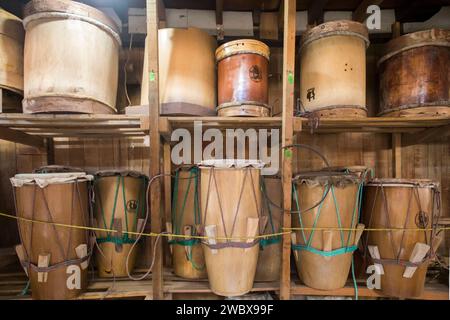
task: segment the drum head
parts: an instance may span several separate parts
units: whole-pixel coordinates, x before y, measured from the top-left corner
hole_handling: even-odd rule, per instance
[[[62,184],[80,182],[84,182],[93,180],[93,176],[89,175],[84,172],[68,172],[64,173],[53,173],[35,174],[37,173],[29,174],[18,174],[11,178],[10,181],[14,187],[21,187],[24,185],[33,185],[35,184],[42,188],[52,184]]]
[[[243,168],[252,167],[256,169],[262,169],[265,165],[262,161],[258,160],[236,159],[208,159],[210,160],[205,160],[203,161],[198,165],[201,169],[210,167],[219,168],[238,168],[236,169]]]

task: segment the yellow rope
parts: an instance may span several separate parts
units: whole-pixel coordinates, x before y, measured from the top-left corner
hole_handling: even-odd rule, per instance
[[[356,231],[358,228],[335,228],[331,227],[327,228],[319,227],[314,228],[310,227],[297,228],[284,228],[282,229],[287,231],[275,233],[261,235],[250,237],[249,236],[243,237],[216,237],[215,240],[221,240],[240,241],[250,239],[258,239],[274,237],[285,235],[297,230],[317,230]],[[103,232],[118,233],[118,230],[74,225],[52,222],[36,220],[20,217],[3,213],[0,213],[0,216],[30,223],[48,224],[60,227]],[[163,233],[142,233],[130,231],[122,231],[122,233],[126,233],[130,235],[139,235],[149,237],[153,237],[162,236],[170,238],[208,239],[211,237],[203,236],[183,235]],[[375,232],[398,231],[432,231],[432,228],[365,228],[364,231]],[[438,227],[434,230],[441,231],[450,230],[450,227]]]

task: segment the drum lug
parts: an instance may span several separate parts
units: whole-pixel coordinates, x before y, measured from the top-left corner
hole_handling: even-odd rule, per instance
[[[87,256],[88,252],[87,251],[87,244],[81,244],[75,248],[76,253],[78,258],[82,259]],[[84,271],[88,266],[89,261],[87,258],[85,261],[81,262],[80,266]]]
[[[217,244],[216,237],[217,226],[215,225],[207,225],[209,226],[205,226],[205,232],[208,238],[208,243],[211,245]],[[217,254],[219,250],[215,249],[211,249],[211,253],[213,254]]]
[[[430,246],[426,244],[422,243],[416,243],[416,244],[413,250],[409,259],[410,263],[420,263],[425,257],[429,251],[430,250]],[[403,275],[404,278],[412,278],[417,268],[418,267],[406,267],[404,272]]]
[[[114,227],[114,231],[115,229],[117,231],[116,236],[117,238],[122,239],[123,234],[122,233],[122,219],[118,218],[115,218],[113,223]],[[122,243],[115,243],[115,251],[118,253],[122,252],[123,248],[123,247]]]
[[[247,221],[247,238],[246,242],[248,243],[252,243],[255,239],[254,237],[258,235],[259,218],[248,218]],[[251,250],[253,248],[246,248],[245,247],[244,252],[247,252]]]
[[[50,258],[51,254],[50,253],[46,253],[42,255],[39,255],[38,258],[38,268],[43,268],[48,267],[50,262]],[[38,272],[38,282],[42,283],[46,283],[48,279],[48,272]]]

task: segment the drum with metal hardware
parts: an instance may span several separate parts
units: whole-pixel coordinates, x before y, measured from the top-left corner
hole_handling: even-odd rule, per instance
[[[380,116],[398,116],[403,117],[412,116],[441,116],[450,115],[450,30],[432,29],[407,34],[394,39],[387,43],[383,56],[378,62],[380,75]]]
[[[218,105],[217,110],[219,116],[252,116],[257,117],[270,116],[271,112],[271,108],[268,104],[268,73],[270,52],[269,47],[260,41],[249,39],[243,39],[225,43],[216,50],[216,59],[218,66]]]
[[[363,224],[358,224],[360,211],[363,183],[366,171],[357,173],[345,168],[339,169],[334,167],[333,171],[328,170],[300,173],[293,179],[293,202],[292,225],[295,230],[292,234],[292,246],[298,273],[301,280],[309,287],[322,290],[331,290],[344,287],[348,278],[350,269],[353,265],[353,253],[357,248],[358,243],[364,228]]]
[[[202,247],[199,238],[190,238],[190,236],[198,236],[201,224],[201,218],[199,192],[200,187],[199,182],[199,170],[196,166],[191,168],[180,168],[176,171],[173,185],[172,208],[172,222],[167,224],[167,231],[172,234],[187,236],[182,238],[175,237],[168,240],[171,247],[173,261],[174,273],[180,277],[192,279],[207,278],[206,269]]]
[[[18,218],[27,220],[18,220],[18,225],[21,241],[21,245],[16,246],[16,251],[23,267],[30,280],[32,295],[32,299],[68,299],[77,297],[87,286],[88,266],[94,241],[92,233],[85,228],[91,225],[89,198],[89,186],[92,176],[80,173],[20,174],[11,179],[15,196],[16,212]],[[28,220],[42,221],[32,223]]]
[[[252,289],[255,275],[259,251],[259,222],[261,215],[261,205],[260,176],[263,165],[260,161],[242,160],[207,160],[202,162],[200,166],[201,182],[201,201],[204,235],[209,238],[202,242],[210,287],[214,293],[223,296],[237,296],[245,294]]]
[[[400,179],[374,179],[365,186],[365,197],[363,215],[365,224],[374,231],[367,232],[364,238],[365,256],[370,256],[374,266],[374,270],[381,276],[381,290],[383,294],[395,297],[409,298],[418,297],[423,293],[426,274],[429,262],[438,248],[441,238],[436,236],[436,228],[439,212],[439,185],[435,182],[428,180]]]
[[[95,196],[94,199],[95,206],[94,221],[96,227],[112,231],[96,231],[98,247],[96,254],[96,261],[99,277],[124,277],[131,273],[135,265],[137,248],[135,246],[137,234],[143,230],[147,207],[146,203],[146,193],[148,181],[148,177],[136,171],[100,171],[95,174],[94,187]]]
[[[300,52],[300,111],[307,113],[312,112],[321,117],[363,117],[367,116],[366,103],[366,49],[369,44],[368,31],[365,25],[357,22],[345,20],[338,20],[324,23],[306,31],[302,37]]]

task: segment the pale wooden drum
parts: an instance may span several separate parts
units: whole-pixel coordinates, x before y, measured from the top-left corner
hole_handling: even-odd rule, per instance
[[[74,1],[58,0],[51,1],[45,0],[34,0],[27,4],[25,11],[24,25],[26,30],[25,40],[24,73],[24,93],[23,108],[25,113],[59,112],[82,113],[115,113],[118,78],[118,68],[120,41],[118,27],[114,21],[97,9]]]
[[[363,117],[367,116],[366,103],[366,48],[369,44],[367,28],[362,24],[353,21],[340,20],[325,23],[306,31],[302,38],[300,53],[300,99],[303,112],[314,112],[323,117]]]

